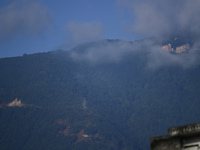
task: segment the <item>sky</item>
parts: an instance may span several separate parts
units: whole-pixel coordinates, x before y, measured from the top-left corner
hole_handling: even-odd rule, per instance
[[[173,33],[186,32],[198,38],[200,31],[200,0],[118,0],[49,0],[0,0],[0,58],[6,57],[21,56],[24,54],[30,54],[40,52],[45,52],[59,49],[68,50],[79,44],[86,42],[104,39],[121,39],[131,41],[145,37],[150,37],[154,36],[161,37],[166,37]]]
[[[121,9],[116,0],[103,0],[99,1],[89,0],[42,0],[0,0],[0,21],[1,19],[0,28],[0,58],[4,57],[21,56],[24,54],[29,54],[39,52],[44,52],[58,49],[62,49],[67,50],[78,44],[90,41],[93,41],[102,39],[131,38],[126,35],[127,31],[123,29],[123,15],[125,12]]]

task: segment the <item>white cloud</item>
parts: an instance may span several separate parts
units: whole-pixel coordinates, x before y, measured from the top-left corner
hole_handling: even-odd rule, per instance
[[[134,20],[132,26],[131,24],[131,29],[132,33],[137,34],[139,34],[145,36],[166,36],[170,34],[175,33],[186,32],[190,34],[195,34],[200,33],[200,8],[199,10],[200,5],[200,1],[198,0],[161,0],[163,1],[157,0],[150,0],[152,1],[146,0],[117,0],[118,4],[119,5],[123,7],[127,10],[128,9],[130,13],[132,13]]]
[[[103,41],[94,42],[82,45],[79,47],[75,47],[81,51],[75,51],[77,50],[72,51],[71,54],[72,58],[77,61],[86,61],[90,63],[98,64],[101,63],[114,62],[118,62],[122,60],[127,53],[131,52],[133,49],[132,44],[128,42],[123,41],[119,41],[101,40]]]
[[[156,36],[160,38],[164,38],[169,36],[172,34],[179,34],[184,32],[190,36],[194,36],[196,41],[191,46],[190,52],[181,54],[173,54],[166,52],[164,52],[159,44],[152,40],[144,40],[140,42],[135,42],[131,43],[122,41],[117,41],[113,42],[104,40],[96,45],[94,44],[90,44],[84,47],[81,52],[77,51],[72,51],[71,55],[75,60],[91,62],[97,64],[101,63],[114,62],[118,62],[124,59],[128,55],[132,53],[139,52],[143,52],[139,55],[144,55],[146,63],[146,67],[149,69],[156,69],[165,66],[179,66],[183,68],[188,68],[193,67],[199,64],[199,43],[198,37],[200,34],[200,0],[161,0],[163,1],[157,0],[118,0],[118,5],[125,7],[126,11],[128,9],[132,15],[134,19],[130,29],[133,33],[149,37]],[[81,41],[84,37],[88,37],[87,34],[90,28],[85,28],[85,32],[81,32],[84,28],[80,28],[84,25],[78,25],[71,22],[69,29],[71,29],[74,41]]]
[[[9,4],[1,8],[0,9],[0,21],[1,19],[0,28],[0,40],[6,40],[14,37],[20,35],[28,35],[35,36],[39,35],[48,29],[52,26],[52,18],[47,8],[39,3],[39,2],[28,0],[20,0],[16,1],[13,1]]]
[[[184,69],[194,67],[200,63],[199,60],[200,56],[199,54],[199,50],[191,49],[188,53],[178,54],[172,54],[168,52],[163,51],[160,45],[156,45],[155,41],[149,40],[145,40],[138,42],[132,42],[134,43],[118,40],[101,40],[103,41],[94,42],[78,46],[72,51],[71,52],[71,57],[76,61],[82,61],[87,62],[93,64],[99,64],[111,62],[112,63],[117,63],[125,59],[130,55],[138,57],[138,56],[141,57],[142,61],[145,61],[146,63],[145,67],[151,70],[155,70],[161,67],[168,66],[178,66]]]

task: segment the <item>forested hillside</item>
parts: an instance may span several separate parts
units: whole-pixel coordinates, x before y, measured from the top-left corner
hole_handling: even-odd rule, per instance
[[[200,103],[200,67],[198,64],[198,52],[189,51],[189,53],[176,55],[164,52],[152,43],[153,47],[149,48],[137,45],[141,42],[131,43],[109,40],[102,46],[103,42],[89,43],[75,48],[71,51],[64,51],[60,50],[44,53],[40,53],[18,57],[0,59],[0,150],[41,150],[45,149],[52,150],[64,150],[71,149],[77,150],[110,149],[117,150],[126,149],[143,150],[150,149],[149,140],[150,137],[166,134],[167,128],[174,126],[200,122],[200,113],[199,109]],[[10,107],[7,104],[13,101],[17,97],[24,105],[20,107],[16,106]],[[126,50],[125,54],[118,50],[119,46],[122,49],[130,49],[133,47],[138,47],[136,51]],[[156,47],[158,50],[151,52],[149,50]],[[104,49],[103,54],[98,48]],[[142,50],[148,48],[148,50]]]

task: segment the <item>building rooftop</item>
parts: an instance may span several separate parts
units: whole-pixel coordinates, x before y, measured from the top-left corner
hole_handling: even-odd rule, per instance
[[[200,123],[198,123],[194,124],[186,125],[182,126],[174,127],[168,129],[168,135],[161,136],[155,137],[150,138],[151,146],[151,150],[199,150],[200,148]]]

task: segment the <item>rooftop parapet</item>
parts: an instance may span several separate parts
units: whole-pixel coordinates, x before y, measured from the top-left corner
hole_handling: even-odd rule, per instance
[[[200,123],[196,123],[198,124],[194,124],[182,126],[170,128],[168,130],[169,135],[172,136],[184,136],[191,135],[200,134]]]

